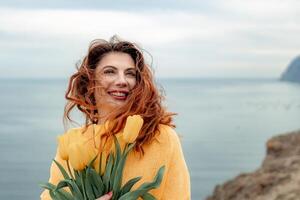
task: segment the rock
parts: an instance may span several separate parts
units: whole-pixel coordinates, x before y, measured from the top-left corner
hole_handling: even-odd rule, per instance
[[[300,56],[298,56],[291,62],[285,71],[281,76],[280,80],[284,81],[299,82],[300,82]]]
[[[212,195],[206,198],[206,200],[300,200],[300,130],[298,131],[292,132],[272,138],[266,143],[267,154],[260,168],[253,172],[241,174],[233,179],[228,181],[221,185],[216,186]]]

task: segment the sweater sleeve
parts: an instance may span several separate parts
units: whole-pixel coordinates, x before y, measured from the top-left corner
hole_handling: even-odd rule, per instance
[[[61,172],[58,167],[53,160],[50,167],[50,176],[48,182],[53,184],[56,185],[63,179],[63,174],[62,176]],[[61,158],[58,151],[58,148],[57,148],[55,157],[54,159],[62,165],[65,170],[67,170],[67,165],[66,161]],[[51,200],[51,198],[47,189],[45,189],[41,194],[40,196],[41,200]]]
[[[56,164],[52,161],[50,169],[50,176],[48,182],[53,184],[55,185],[59,184],[57,183],[63,179],[63,177],[59,169]],[[54,159],[61,164],[64,168],[65,169],[67,169],[67,166],[66,161],[62,160],[59,154],[57,149],[56,155]],[[45,189],[41,194],[40,196],[41,200],[51,200],[51,198],[47,189]]]
[[[166,181],[163,194],[162,195],[162,200],[189,200],[191,199],[190,184],[190,177],[189,173],[184,157],[181,145],[178,137],[176,132],[172,129],[170,135],[170,141],[172,145],[172,152],[166,178]]]

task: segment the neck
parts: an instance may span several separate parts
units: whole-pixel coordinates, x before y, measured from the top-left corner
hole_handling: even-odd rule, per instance
[[[112,113],[105,109],[98,109],[98,122],[97,124],[99,125],[103,124],[107,121],[109,114],[110,114]]]

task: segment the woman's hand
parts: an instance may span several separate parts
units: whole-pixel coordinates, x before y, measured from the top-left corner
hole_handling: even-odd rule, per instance
[[[110,200],[112,197],[112,191],[108,193],[97,199],[95,200]]]

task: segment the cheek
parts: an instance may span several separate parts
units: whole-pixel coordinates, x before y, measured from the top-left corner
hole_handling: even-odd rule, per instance
[[[128,80],[128,82],[130,89],[133,89],[135,87],[136,83],[136,79],[132,79]]]
[[[107,88],[109,84],[111,81],[108,77],[101,77],[101,81],[99,81],[99,83],[103,88]]]
[[[108,89],[112,83],[112,82],[111,78],[105,77],[100,77],[102,78],[98,81],[97,86],[98,84],[98,90],[100,91],[104,91]]]
[[[102,82],[100,84],[99,82],[95,88],[94,93],[95,93],[95,97],[96,101],[102,98],[106,95],[106,83]]]

